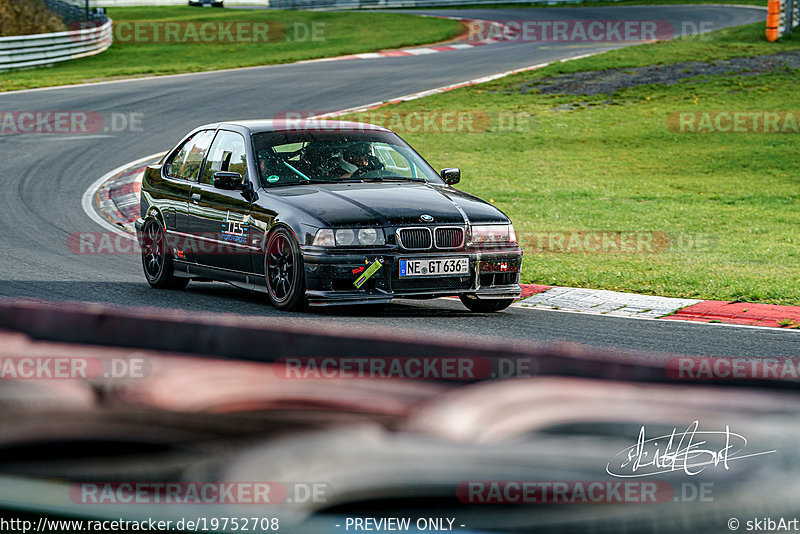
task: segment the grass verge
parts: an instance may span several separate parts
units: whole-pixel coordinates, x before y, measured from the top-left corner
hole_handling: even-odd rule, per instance
[[[112,8],[107,11],[115,23],[115,41],[110,49],[98,55],[48,67],[4,73],[0,81],[2,91],[151,75],[161,75],[283,63],[438,42],[455,37],[463,27],[457,21],[392,13],[339,13],[265,10],[211,9],[187,7]],[[217,23],[207,28],[205,36],[220,36],[213,42],[204,42],[200,33],[201,23]],[[167,38],[164,26],[152,23],[181,23],[178,30]],[[240,23],[243,33],[237,34],[236,25],[229,36],[225,33],[223,23]],[[266,23],[268,30],[256,36],[253,28],[264,30],[265,26],[253,26],[252,23]]]
[[[484,8],[489,7],[499,9],[573,7],[596,7],[619,6],[656,5],[680,5],[703,4],[730,4],[767,6],[767,0],[590,0],[584,1],[576,0],[567,2],[558,1],[551,3],[546,1],[526,3],[502,3],[487,5],[476,2],[451,5],[439,7],[431,7],[430,10],[455,9]]]
[[[778,64],[765,69],[741,68],[727,73],[676,78],[674,82],[651,83],[623,88],[608,94],[580,95],[570,90],[545,94],[540,91],[566,73],[587,73],[601,69],[623,69],[616,74],[635,77],[639,67],[688,61],[706,61],[800,51],[800,35],[771,44],[764,41],[763,23],[665,42],[621,49],[405,103],[385,107],[361,119],[383,120],[406,117],[416,114],[439,115],[446,111],[489,117],[486,128],[451,129],[449,133],[418,131],[400,134],[438,168],[460,166],[463,173],[462,189],[491,200],[511,217],[526,253],[523,282],[628,291],[669,296],[800,305],[800,133],[682,133],[670,127],[670,118],[681,112],[750,111],[792,111],[800,117],[799,68]],[[585,235],[601,236],[630,231],[651,236],[656,246],[629,253],[585,242]],[[582,75],[606,78],[609,73]]]

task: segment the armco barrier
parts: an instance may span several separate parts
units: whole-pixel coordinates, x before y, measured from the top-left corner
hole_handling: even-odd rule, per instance
[[[92,24],[90,28],[62,32],[22,36],[0,37],[0,71],[46,65],[93,55],[102,52],[111,46],[113,38],[111,19],[100,25]]]

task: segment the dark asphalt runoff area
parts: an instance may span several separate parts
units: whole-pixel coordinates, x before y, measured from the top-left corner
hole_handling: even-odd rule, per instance
[[[657,353],[755,357],[800,356],[799,332],[630,319],[515,308],[497,314],[477,315],[469,313],[455,300],[401,302],[381,308],[316,309],[299,314],[281,314],[269,307],[264,296],[244,292],[223,284],[193,283],[184,291],[155,291],[146,284],[138,255],[79,255],[67,249],[69,234],[104,230],[85,215],[80,203],[85,190],[102,175],[123,164],[168,149],[190,129],[202,123],[249,118],[269,118],[286,111],[333,111],[380,101],[501,72],[607,49],[607,44],[507,42],[470,49],[416,56],[285,65],[0,94],[0,109],[7,111],[87,111],[141,114],[143,132],[100,133],[95,135],[29,134],[0,136],[3,178],[0,183],[4,209],[0,210],[0,297],[65,301],[99,302],[122,307],[150,307],[183,310],[190,319],[193,313],[210,312],[242,315],[242,322],[257,323],[261,317],[278,316],[297,324],[346,323],[364,329],[391,328],[420,333],[440,332],[488,341],[495,338],[527,344],[574,342],[591,346]],[[669,21],[676,29],[704,22],[713,29],[765,20],[765,12],[749,8],[702,6],[654,6],[593,8],[428,10],[424,13],[498,20],[612,19]]]

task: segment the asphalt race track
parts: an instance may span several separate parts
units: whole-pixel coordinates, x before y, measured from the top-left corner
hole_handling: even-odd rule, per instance
[[[183,293],[151,290],[141,272],[140,257],[133,255],[80,255],[69,252],[66,238],[74,232],[102,231],[81,209],[81,194],[100,176],[122,164],[168,149],[187,131],[200,123],[245,118],[268,118],[285,111],[332,111],[384,100],[496,73],[607,49],[608,45],[558,43],[506,42],[472,49],[417,56],[297,64],[42,90],[0,94],[0,109],[23,111],[70,110],[142,114],[144,132],[89,135],[1,135],[3,162],[0,264],[0,297],[109,303],[119,306],[172,308],[192,312],[240,313],[245,321],[257,322],[260,317],[280,315],[296,323],[346,323],[364,328],[391,327],[419,332],[438,331],[486,339],[495,336],[526,343],[577,342],[588,345],[654,352],[725,356],[795,356],[800,354],[800,337],[793,331],[629,319],[512,308],[494,315],[470,315],[458,301],[442,300],[393,304],[383,308],[318,309],[302,314],[281,315],[267,305],[265,297],[247,293],[223,284],[192,283]],[[613,19],[670,21],[677,30],[685,23],[713,22],[712,29],[764,20],[764,10],[715,6],[662,6],[558,9],[444,10],[438,14],[497,20]]]

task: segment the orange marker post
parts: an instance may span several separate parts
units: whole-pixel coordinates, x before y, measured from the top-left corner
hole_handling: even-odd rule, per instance
[[[766,27],[766,36],[768,41],[773,42],[777,40],[779,36],[779,30],[781,6],[781,0],[769,0]]]

